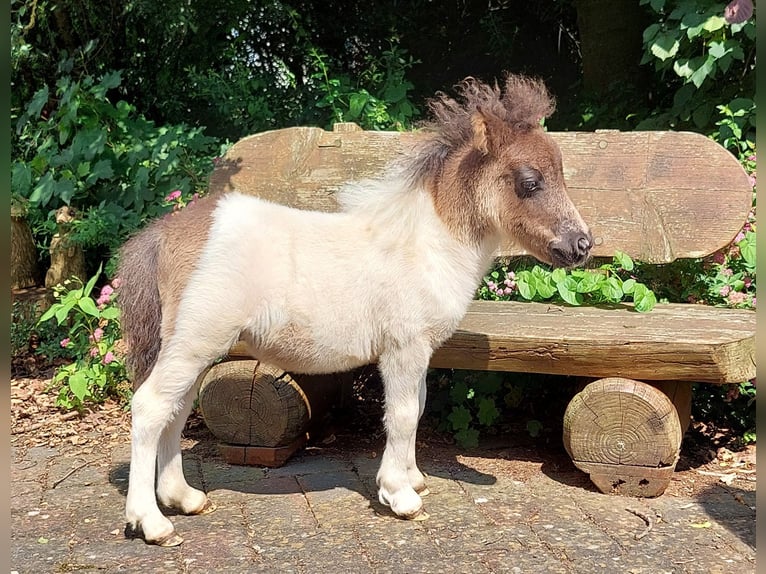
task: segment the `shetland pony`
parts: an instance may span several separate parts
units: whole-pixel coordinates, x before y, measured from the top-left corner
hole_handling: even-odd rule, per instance
[[[432,353],[456,330],[502,238],[514,240],[537,258],[555,266],[572,267],[587,260],[592,243],[591,233],[567,195],[560,150],[539,123],[553,112],[554,102],[541,81],[509,74],[500,87],[469,78],[457,86],[457,99],[440,93],[428,103],[432,118],[418,144],[377,178],[349,185],[338,194],[340,212],[330,213],[297,210],[236,192],[208,196],[172,216],[153,222],[123,245],[118,272],[122,324],[135,391],[132,401],[132,452],[126,508],[127,526],[149,543],[171,547],[183,542],[157,502],[186,514],[205,514],[215,508],[204,492],[190,486],[183,475],[180,436],[193,403],[200,374],[241,338],[255,358],[296,373],[334,373],[376,362],[384,384],[386,444],[377,476],[378,499],[402,519],[424,518],[422,497],[428,490],[415,458],[416,430],[426,401],[426,373]]]

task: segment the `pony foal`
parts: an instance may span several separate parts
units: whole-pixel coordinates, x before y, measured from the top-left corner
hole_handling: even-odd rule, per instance
[[[236,192],[208,196],[168,218],[153,222],[123,246],[118,272],[123,331],[136,390],[132,401],[132,452],[126,508],[127,525],[150,543],[171,547],[183,541],[156,502],[188,514],[204,514],[214,508],[204,492],[189,486],[183,474],[179,437],[194,401],[199,375],[239,339],[246,341],[252,356],[296,373],[334,373],[377,362],[384,384],[386,444],[377,478],[379,500],[401,518],[424,518],[421,495],[428,492],[415,458],[415,433],[426,399],[425,375],[432,354],[457,328],[503,237],[516,241],[535,257],[556,266],[577,266],[587,259],[592,243],[591,233],[567,195],[559,148],[539,124],[553,112],[553,101],[541,81],[508,74],[502,88],[469,78],[460,83],[456,100],[441,93],[428,104],[433,118],[420,143],[379,178],[350,185],[339,193],[340,212],[324,213],[287,208]]]

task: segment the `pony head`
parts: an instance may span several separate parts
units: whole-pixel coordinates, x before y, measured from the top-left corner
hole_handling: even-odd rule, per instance
[[[489,85],[469,77],[458,85],[458,101],[442,93],[428,103],[434,120],[429,124],[434,133],[421,152],[415,171],[432,192],[437,210],[445,222],[463,236],[477,241],[491,233],[496,233],[517,243],[538,259],[558,267],[572,267],[586,262],[592,246],[592,234],[567,194],[560,148],[541,126],[542,119],[549,117],[555,108],[553,99],[541,81],[517,75],[507,75],[502,90],[497,84]]]

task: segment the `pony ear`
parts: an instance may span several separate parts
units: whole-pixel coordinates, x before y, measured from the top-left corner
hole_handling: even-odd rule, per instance
[[[471,115],[471,125],[473,132],[473,144],[475,148],[485,155],[491,153],[493,146],[492,137],[493,131],[500,122],[497,118],[481,109],[481,107],[477,107],[476,111]]]

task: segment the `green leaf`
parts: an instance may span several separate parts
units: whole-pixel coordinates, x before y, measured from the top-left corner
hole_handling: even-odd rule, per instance
[[[461,447],[466,448],[476,448],[478,444],[479,431],[475,429],[470,428],[466,428],[461,430],[455,434],[455,438],[457,442]]]
[[[644,285],[638,282],[635,286],[633,293],[634,305],[636,311],[643,313],[651,311],[656,304],[656,297],[654,293]]]
[[[349,114],[348,119],[357,119],[361,114],[370,97],[368,93],[363,91],[352,94],[349,101]]]
[[[457,404],[461,404],[468,398],[469,390],[468,386],[464,381],[459,381],[454,384],[450,390],[450,397],[453,403]]]
[[[532,419],[527,422],[526,427],[528,432],[531,437],[537,437],[543,429],[543,425],[540,421]]]
[[[604,276],[599,273],[587,272],[582,275],[574,290],[578,293],[589,293],[597,291],[600,287],[604,280]]]
[[[89,296],[97,280],[101,273],[102,269],[102,265],[100,263],[96,272],[88,281],[83,290],[82,295],[85,296]]]
[[[678,52],[680,45],[677,31],[667,31],[667,32],[658,33],[650,47],[650,51],[654,56],[663,61],[667,60],[675,56]]]
[[[43,314],[40,318],[37,323],[38,325],[53,318],[56,313],[61,306],[61,305],[57,303],[50,306]]]
[[[100,312],[100,317],[104,319],[111,320],[118,319],[120,315],[120,310],[116,307],[108,307],[104,309]]]
[[[89,185],[101,179],[110,179],[115,176],[111,161],[107,159],[101,159],[93,167],[88,176],[86,182]]]
[[[534,287],[538,295],[543,299],[550,299],[557,291],[556,285],[550,280],[550,276],[545,276],[543,277],[536,277],[535,280]]]
[[[71,391],[80,402],[82,402],[88,393],[88,383],[84,373],[81,370],[71,374],[68,380],[68,385]]]
[[[744,239],[738,243],[738,246],[742,257],[749,266],[755,267],[756,263],[756,248],[755,233],[748,231]]]
[[[559,294],[564,301],[571,305],[576,306],[581,305],[582,301],[582,295],[578,293],[567,284],[569,282],[565,281],[558,284],[557,287]]]
[[[100,313],[94,301],[89,297],[82,297],[78,302],[78,306],[86,313],[90,315],[95,317],[99,317]]]
[[[31,194],[29,198],[30,203],[35,204],[39,204],[41,208],[47,206],[53,196],[55,185],[52,172],[48,170],[40,179]]]
[[[49,87],[46,85],[35,93],[26,110],[26,115],[33,119],[38,119],[49,98]]]
[[[479,406],[477,416],[479,422],[486,426],[490,426],[496,421],[500,414],[496,407],[494,399],[489,397],[484,397],[479,402]]]
[[[452,411],[447,417],[451,424],[453,429],[457,431],[468,429],[472,419],[472,416],[470,412],[466,407],[461,405],[462,406],[453,406]]]
[[[519,294],[526,300],[533,300],[536,294],[536,287],[530,282],[531,274],[527,271],[518,272],[516,281]]]
[[[560,283],[565,280],[567,274],[565,268],[558,267],[551,272],[551,278],[556,284]]]
[[[634,279],[630,278],[626,280],[625,280],[622,285],[622,289],[623,293],[627,294],[631,294],[635,288],[636,282]]]
[[[631,257],[625,253],[618,250],[614,255],[613,259],[614,263],[626,271],[632,271],[634,268],[634,263]]]
[[[600,291],[606,299],[613,302],[617,302],[621,300],[623,296],[623,291],[618,277],[609,277],[600,287]]]
[[[11,188],[13,192],[18,194],[23,197],[28,197],[32,183],[32,171],[26,163],[22,162],[14,162],[12,167]]]
[[[68,178],[63,177],[55,183],[54,194],[58,197],[60,201],[68,205],[70,204],[75,192],[74,182]]]

